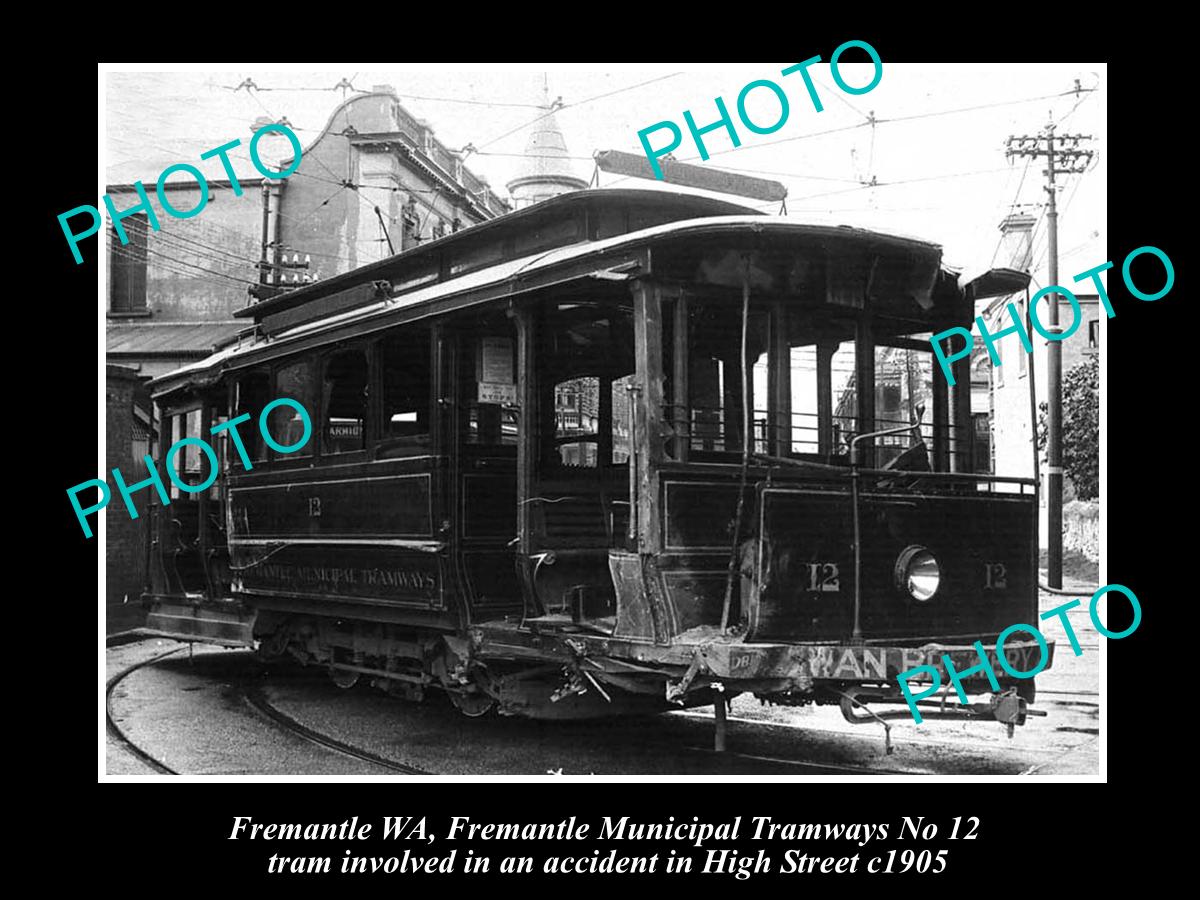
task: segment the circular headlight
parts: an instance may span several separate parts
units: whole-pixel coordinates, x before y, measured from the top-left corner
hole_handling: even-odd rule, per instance
[[[897,587],[919,602],[926,602],[934,596],[939,588],[941,576],[940,566],[933,554],[924,547],[914,545],[907,548],[899,555],[895,570],[895,578]]]

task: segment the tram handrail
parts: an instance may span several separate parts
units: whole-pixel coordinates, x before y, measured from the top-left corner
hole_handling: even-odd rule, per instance
[[[857,468],[860,474],[865,475],[894,478],[900,475],[909,477],[930,478],[952,481],[969,481],[1037,486],[1037,479],[1023,476],[1004,476],[981,473],[922,471],[891,469]],[[778,464],[798,468],[806,468],[850,477],[852,471],[851,467],[769,455],[760,453],[753,453],[751,457],[769,464]]]

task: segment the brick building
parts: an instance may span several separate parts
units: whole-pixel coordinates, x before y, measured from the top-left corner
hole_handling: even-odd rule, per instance
[[[106,469],[119,468],[131,485],[148,475],[142,459],[153,443],[152,417],[150,400],[136,371],[122,366],[106,365],[105,419],[106,437]],[[137,607],[127,607],[128,603],[136,604],[145,581],[147,553],[147,518],[132,519],[126,515],[106,516],[106,592],[109,622],[129,620],[129,624],[135,624]]]

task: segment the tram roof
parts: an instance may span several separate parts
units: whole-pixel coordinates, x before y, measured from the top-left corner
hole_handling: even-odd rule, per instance
[[[386,258],[287,292],[234,312],[235,317],[260,321],[283,310],[292,309],[369,279],[382,278],[402,280],[414,271],[445,261],[453,263],[481,247],[494,247],[501,253],[505,243],[520,235],[537,235],[557,223],[566,223],[581,217],[593,217],[585,235],[559,241],[560,246],[583,240],[595,240],[593,234],[599,226],[598,215],[624,209],[629,214],[658,218],[658,223],[716,216],[740,215],[765,216],[761,212],[740,204],[691,192],[625,188],[621,189],[588,189],[569,192],[404,250]],[[625,234],[639,230],[635,219],[626,222],[620,233]]]
[[[948,292],[960,299],[968,285],[957,272],[941,265],[941,246],[927,241],[878,233],[848,226],[824,226],[759,215],[700,215],[598,240],[584,241],[512,259],[412,289],[360,299],[351,308],[280,326],[269,334],[244,332],[239,340],[208,357],[155,379],[150,386],[157,396],[191,384],[213,384],[223,372],[246,367],[343,338],[372,333],[400,323],[423,319],[553,286],[574,282],[625,280],[639,274],[637,262],[646,248],[709,240],[762,245],[797,241],[840,250],[881,251],[906,262],[903,277],[931,296],[936,287],[942,297]],[[337,277],[343,291],[375,286],[389,259]],[[1009,293],[1029,277],[1006,269],[1000,279],[995,271],[970,282],[977,298],[987,296],[978,289],[1002,285]],[[285,319],[290,306],[275,311]],[[667,192],[631,191],[621,193],[662,194]],[[299,290],[277,299],[294,299]]]

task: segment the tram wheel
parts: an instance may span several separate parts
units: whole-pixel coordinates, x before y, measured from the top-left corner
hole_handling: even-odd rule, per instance
[[[360,673],[344,669],[336,668],[329,668],[330,678],[336,686],[342,689],[350,689],[358,682]]]
[[[484,716],[494,708],[496,703],[495,699],[481,692],[469,692],[449,691],[448,693],[452,704],[464,715],[472,718]]]

